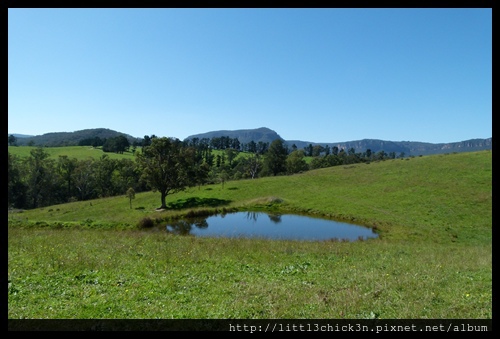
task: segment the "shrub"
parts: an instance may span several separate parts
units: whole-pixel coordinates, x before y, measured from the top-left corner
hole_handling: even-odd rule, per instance
[[[139,222],[138,227],[141,228],[152,228],[154,225],[154,223],[152,219],[148,217],[143,217]]]

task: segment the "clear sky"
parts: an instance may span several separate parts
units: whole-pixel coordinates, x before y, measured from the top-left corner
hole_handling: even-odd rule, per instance
[[[92,128],[106,128],[138,137],[154,135],[183,139],[191,135],[217,130],[231,130],[267,127],[274,130],[284,139],[317,142],[340,142],[367,139],[445,143],[492,136],[492,8],[429,8],[415,9],[365,8],[227,9],[123,8],[69,9],[57,8],[9,8],[8,13],[8,133],[39,135],[52,132],[69,132]]]

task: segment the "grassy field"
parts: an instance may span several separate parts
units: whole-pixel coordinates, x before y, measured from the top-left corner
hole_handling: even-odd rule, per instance
[[[89,146],[68,146],[64,147],[42,147],[48,153],[50,158],[57,160],[59,156],[66,155],[70,158],[75,158],[78,160],[84,160],[89,158],[98,159],[105,154],[109,156],[110,158],[119,160],[122,159],[135,159],[133,153],[130,151],[121,154],[110,152],[103,152],[101,148],[96,148]],[[38,148],[40,146],[8,146],[8,152],[19,157],[29,157],[31,150]]]
[[[214,319],[476,319],[492,318],[492,151],[483,151],[418,157],[327,168],[296,175],[226,182],[223,189],[221,185],[204,186],[166,197],[172,208],[165,211],[155,211],[160,203],[159,192],[137,193],[130,209],[129,199],[124,196],[54,206],[9,214],[8,251],[8,318],[13,319],[124,319],[170,319],[191,318]],[[380,238],[354,242],[326,241],[314,242],[253,239],[198,238],[191,236],[178,236],[155,230],[140,230],[136,228],[141,218],[148,217],[159,223],[201,211],[220,212],[224,210],[271,210],[286,213],[308,214],[375,227]]]

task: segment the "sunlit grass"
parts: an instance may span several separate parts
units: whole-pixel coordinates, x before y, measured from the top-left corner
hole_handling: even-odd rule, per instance
[[[220,185],[203,186],[170,196],[166,202],[176,202],[178,207],[192,198],[202,202],[225,201],[225,206],[199,206],[157,212],[159,193],[137,193],[131,210],[126,196],[53,206],[9,215],[8,248],[8,318],[29,318],[114,318],[202,318],[213,319],[256,318],[357,319],[377,317],[382,319],[429,318],[469,319],[492,318],[492,153],[485,151],[393,160],[328,168],[291,176],[227,182],[224,188]],[[135,227],[142,218],[149,217],[159,220],[203,209],[208,211],[223,208],[242,210],[275,210],[283,212],[307,213],[357,222],[376,228],[380,235],[378,239],[354,242],[324,241],[307,242],[253,239],[198,238],[193,236],[177,236],[154,230],[139,230]]]

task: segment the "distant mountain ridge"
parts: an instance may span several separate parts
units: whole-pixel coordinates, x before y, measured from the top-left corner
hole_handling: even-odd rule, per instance
[[[459,152],[466,152],[492,149],[492,138],[480,139],[473,139],[448,143],[432,143],[408,141],[390,141],[374,139],[365,139],[353,141],[326,143],[321,143],[297,140],[285,140],[275,131],[265,127],[253,129],[225,130],[213,131],[189,136],[184,140],[222,137],[238,138],[241,143],[247,143],[253,140],[256,144],[260,141],[270,143],[277,139],[283,140],[285,144],[291,147],[295,144],[298,149],[302,149],[310,145],[314,146],[319,145],[323,146],[336,147],[347,150],[354,148],[355,152],[365,152],[368,148],[374,153],[378,152],[382,150],[387,153],[394,152],[398,155],[402,153],[406,156],[411,156],[426,155]],[[127,134],[103,128],[98,128],[94,129],[88,129],[72,132],[61,132],[49,133],[37,136],[31,136],[19,134],[13,134],[17,139],[17,144],[21,146],[26,145],[32,141],[35,146],[56,147],[78,145],[79,141],[84,139],[98,137],[102,139],[115,137],[121,135],[125,136],[131,143],[142,140],[142,138],[136,138]]]
[[[213,131],[189,136],[184,140],[190,140],[194,138],[202,139],[205,138],[211,139],[215,137],[223,137],[238,138],[239,142],[245,144],[251,141],[258,143],[259,141],[266,142],[270,143],[276,139],[284,140],[274,131],[270,129],[265,127],[253,129],[227,130]]]
[[[138,139],[127,134],[104,128],[98,128],[94,129],[86,129],[73,132],[53,132],[35,136],[29,136],[23,135],[23,137],[18,137],[23,134],[11,134],[17,137],[17,145],[24,146],[32,142],[34,146],[54,147],[73,146],[78,145],[79,142],[84,139],[99,137],[101,139],[107,139],[119,136],[120,135],[124,136],[128,139],[130,143]]]
[[[268,128],[262,127],[257,129],[225,130],[213,131],[189,136],[184,140],[189,140],[193,138],[209,138],[227,136],[231,138],[238,138],[241,143],[247,143],[252,140],[257,143],[260,141],[270,143],[276,139],[280,139],[291,148],[293,144],[299,149],[303,149],[310,145],[314,146],[319,145],[323,146],[336,147],[347,150],[354,148],[355,152],[365,152],[368,148],[374,153],[378,152],[382,150],[387,153],[394,152],[398,155],[403,153],[407,156],[412,156],[438,154],[456,152],[466,152],[492,149],[492,138],[480,139],[473,139],[449,143],[434,143],[403,141],[390,141],[374,139],[365,139],[353,141],[328,143],[321,143],[297,140],[285,140],[274,131]]]

